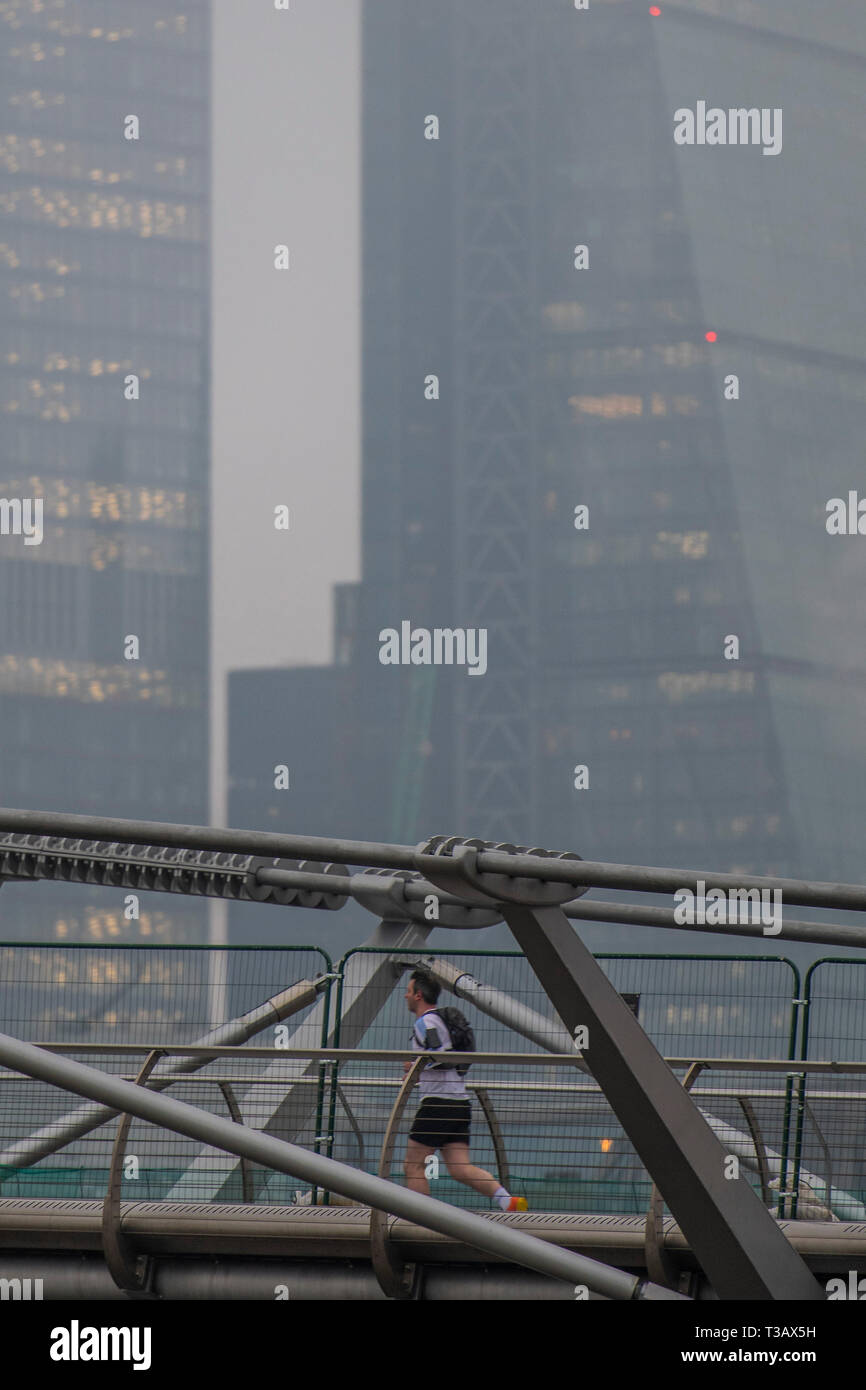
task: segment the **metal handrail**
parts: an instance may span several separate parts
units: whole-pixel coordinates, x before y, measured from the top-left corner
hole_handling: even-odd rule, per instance
[[[440,872],[449,856],[426,853],[413,846],[315,836],[294,835],[7,808],[0,808],[0,832],[45,836],[80,837],[99,842],[154,845],[183,849],[258,855],[389,868]],[[796,879],[606,863],[506,851],[486,842],[477,854],[477,872],[581,886],[620,887],[635,891],[669,893],[701,881],[706,887],[779,889],[789,903],[866,910],[866,885],[811,882]]]
[[[45,1043],[41,1048],[46,1054],[82,1052],[112,1056],[152,1052],[156,1046],[164,1057],[189,1056],[209,1060],[265,1057],[272,1063],[282,1055],[285,1059],[300,1058],[330,1061],[337,1066],[342,1062],[377,1061],[391,1063],[417,1059],[417,1053],[409,1049],[288,1048],[233,1046],[91,1043]],[[866,1074],[866,1063],[760,1059],[714,1058],[710,1059],[668,1058],[669,1065],[704,1071],[770,1073],[785,1079],[813,1072],[822,1075],[861,1076]],[[484,1065],[565,1067],[586,1070],[578,1054],[530,1053],[453,1053],[453,1059]],[[529,1092],[594,1096],[601,1094],[593,1079],[572,1083],[535,1083],[527,1079],[486,1081],[483,1088],[499,1093]],[[205,1076],[198,1072],[164,1078],[163,1084],[203,1081],[208,1084],[243,1081],[247,1085],[281,1084],[279,1077],[258,1077],[240,1072],[228,1077]],[[403,1083],[388,1077],[348,1077],[340,1082],[347,1087],[399,1087]],[[703,1084],[695,1086],[693,1094],[699,1104],[712,1096],[736,1099],[736,1093]],[[782,1099],[781,1093],[751,1086],[746,1093],[755,1098]],[[0,1071],[0,1081],[27,1080],[26,1075]],[[856,1092],[838,1092],[839,1097],[852,1100],[864,1099]],[[467,1083],[477,1092],[477,1084]],[[313,1077],[308,1084],[318,1084]]]
[[[410,1048],[394,1049],[264,1047],[240,1045],[218,1046],[155,1043],[36,1042],[31,1045],[53,1052],[73,1052],[100,1054],[147,1053],[158,1047],[166,1056],[258,1057],[277,1061],[281,1058],[307,1058],[338,1061],[371,1060],[401,1062],[418,1056]],[[813,1061],[771,1058],[734,1058],[689,1055],[668,1057],[664,1059],[672,1069],[687,1068],[699,1062],[703,1069],[723,1071],[771,1071],[793,1076],[806,1072],[846,1075],[866,1074],[866,1062]],[[464,1052],[449,1051],[449,1058],[462,1063],[479,1064],[542,1065],[569,1064],[586,1071],[586,1063],[578,1053]]]
[[[526,1080],[517,1082],[501,1081],[484,1081],[483,1089],[501,1092],[529,1092],[534,1095],[583,1095],[600,1096],[602,1092],[596,1083],[538,1083]],[[285,1087],[285,1079],[245,1073],[228,1076],[205,1076],[168,1078],[169,1084],[213,1085],[232,1084],[242,1081],[247,1085]],[[398,1089],[402,1082],[395,1077],[372,1077],[344,1078],[339,1086],[356,1089]],[[813,1092],[812,1099],[866,1101],[866,1092],[834,1091]],[[701,1098],[730,1099],[742,1094],[718,1087],[696,1087],[691,1094]],[[778,1090],[757,1089],[753,1087],[746,1094],[752,1099],[784,1099],[784,1093]],[[21,1073],[0,1074],[0,1083],[26,1082],[32,1079]],[[317,1077],[303,1078],[292,1084],[314,1087],[318,1085]],[[129,1073],[110,1073],[124,1080],[135,1080],[134,1075]],[[480,1092],[483,1087],[478,1083],[466,1082],[467,1089]]]
[[[240,884],[243,893],[261,888],[271,899],[283,889],[293,896],[293,906],[341,908],[349,897],[367,906],[386,885],[399,882],[408,920],[412,917],[411,902],[433,890],[447,911],[478,908],[478,892],[469,885],[474,874],[480,875],[486,910],[495,912],[518,891],[523,902],[528,880],[553,893],[568,915],[578,918],[713,933],[715,925],[677,923],[672,911],[629,904],[576,902],[591,888],[619,888],[638,893],[670,894],[682,890],[777,890],[788,904],[866,911],[865,885],[816,882],[764,876],[587,861],[569,852],[526,851],[483,841],[444,841],[440,835],[416,847],[384,843],[0,808],[0,835],[21,837],[0,847],[7,856],[41,856],[42,862],[88,859],[110,867],[133,859],[131,851],[111,854],[125,844],[179,852],[163,861],[145,854],[146,868],[155,872],[154,891],[172,891],[159,877],[158,871],[195,873],[199,866],[194,853],[267,858],[271,863],[206,865],[213,878]],[[799,939],[866,948],[866,929],[835,924],[788,921],[774,940]],[[340,872],[348,865],[408,872],[414,879]],[[765,937],[761,924],[726,922],[728,934]],[[19,874],[12,865],[5,877],[26,882],[52,875],[35,869]],[[304,867],[285,869],[274,867],[278,857],[302,862]],[[308,903],[302,899],[305,892],[314,895]],[[473,868],[467,870],[469,850]]]
[[[143,1086],[137,1086],[83,1064],[50,1053],[12,1037],[0,1033],[0,1062],[60,1088],[190,1137],[206,1145],[339,1192],[348,1197],[454,1237],[487,1253],[501,1254],[519,1264],[573,1284],[580,1282],[608,1296],[628,1300],[640,1298],[676,1298],[670,1291],[589,1258],[551,1246],[524,1233],[390,1183],[271,1136],[202,1111]]]

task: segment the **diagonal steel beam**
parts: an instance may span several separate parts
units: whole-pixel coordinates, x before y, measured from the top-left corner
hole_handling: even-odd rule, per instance
[[[500,910],[572,1038],[579,1027],[588,1028],[588,1044],[581,1049],[583,1057],[660,1191],[720,1298],[754,1300],[774,1299],[823,1300],[826,1294],[745,1179],[726,1179],[726,1153],[706,1121],[557,906],[531,907],[503,902]]]
[[[466,971],[439,957],[419,955],[417,959],[407,963],[414,967],[421,966],[443,986],[458,997],[467,999],[474,1007],[552,1053],[565,1053],[573,1048],[573,1040],[564,1030],[558,1019],[549,1019],[509,995],[478,980]]]
[[[264,1073],[281,1083],[279,1104],[274,1099],[277,1088],[271,1083],[251,1087],[237,1098],[246,1125],[290,1142],[304,1129],[316,1107],[320,1063],[316,1060],[282,1059],[275,1051],[275,1060]],[[326,1046],[333,1046],[338,1027],[341,1046],[355,1047],[386,1004],[403,973],[390,956],[371,953],[358,955],[358,990],[344,1002],[340,1018],[330,1020]],[[198,1155],[170,1191],[166,1200],[233,1200],[239,1166],[228,1161],[224,1152],[206,1150]],[[382,920],[364,946],[388,950],[421,948],[435,923],[427,927],[402,921]],[[292,1034],[287,1046],[302,1048],[320,1047],[326,1002],[321,1000]]]

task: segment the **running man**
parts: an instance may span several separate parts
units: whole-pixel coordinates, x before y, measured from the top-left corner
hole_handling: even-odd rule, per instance
[[[512,1196],[490,1173],[470,1162],[469,1148],[471,1105],[464,1081],[457,1068],[437,1063],[422,1069],[418,1086],[422,1098],[410,1132],[404,1168],[407,1185],[410,1190],[429,1196],[429,1183],[425,1175],[425,1164],[428,1157],[440,1149],[450,1177],[495,1201],[502,1211],[527,1211],[526,1198]],[[428,972],[418,968],[410,977],[405,996],[408,1009],[415,1017],[412,1038],[413,1051],[453,1051],[447,1026],[435,1009],[441,987]],[[415,1064],[405,1061],[404,1074]]]

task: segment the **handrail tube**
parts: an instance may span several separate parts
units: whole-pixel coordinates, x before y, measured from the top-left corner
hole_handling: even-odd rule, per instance
[[[723,924],[681,923],[675,920],[673,909],[579,898],[562,903],[562,911],[571,920],[647,926],[662,929],[720,935],[733,935],[768,940],[768,935],[760,923],[727,922]],[[357,889],[369,892],[370,881],[362,875],[332,876],[308,871],[259,868],[257,878],[262,884],[334,893],[354,898]],[[772,934],[772,940],[796,940],[866,950],[866,927],[792,919],[783,919],[780,932]],[[457,907],[466,906],[466,900],[455,893],[446,893],[426,879],[402,882],[402,891],[407,901],[423,901],[432,893],[438,898],[440,906]]]
[[[219,1057],[273,1058],[276,1052],[280,1058],[303,1058],[344,1061],[360,1060],[401,1061],[414,1058],[417,1054],[410,1049],[376,1049],[324,1047],[306,1048],[243,1047],[228,1045],[144,1043],[58,1043],[40,1041],[33,1044],[41,1049],[58,1053],[71,1052],[103,1053],[107,1054],[146,1053],[157,1047],[169,1056],[204,1055]],[[692,1055],[680,1057],[665,1056],[665,1060],[671,1069],[686,1068],[699,1061],[706,1069],[722,1071],[764,1071],[795,1075],[805,1072],[850,1075],[866,1073],[866,1062],[816,1060],[812,1061],[771,1058],[730,1058]],[[491,1063],[506,1062],[515,1065],[549,1065],[553,1062],[580,1066],[579,1054],[551,1052],[542,1057],[537,1053],[485,1052],[459,1053],[455,1051],[451,1055],[460,1061]]]
[[[411,846],[232,829],[0,808],[0,831],[41,836],[84,837],[107,842],[136,843],[309,860],[433,872],[439,877],[453,868],[458,883],[458,867],[445,855],[424,854]],[[584,887],[619,887],[638,892],[669,893],[704,882],[705,888],[751,888],[778,889],[791,904],[866,910],[866,885],[826,883],[784,878],[552,858],[482,848],[477,854],[476,872],[527,878]]]
[[[640,925],[669,930],[720,935],[735,935],[761,939],[765,942],[793,940],[866,949],[866,928],[840,924],[811,922],[807,920],[783,919],[780,932],[769,935],[765,933],[762,925],[754,923],[727,922],[723,924],[686,924],[675,921],[673,909],[589,900],[575,900],[562,905],[562,910],[569,919],[613,923],[621,925]]]

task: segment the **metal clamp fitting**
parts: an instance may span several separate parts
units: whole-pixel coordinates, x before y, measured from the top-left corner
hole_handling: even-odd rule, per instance
[[[429,927],[436,926],[462,930],[480,928],[498,924],[503,919],[492,907],[489,899],[484,899],[484,907],[437,902],[437,917],[429,918],[423,901],[406,898],[402,885],[406,882],[428,882],[425,876],[409,870],[393,871],[369,868],[353,877],[354,896],[364,907],[385,919],[405,920]],[[361,886],[368,877],[371,881],[371,889]],[[462,888],[458,887],[459,896],[464,896]],[[432,882],[432,888],[440,886]]]
[[[585,893],[589,888],[509,874],[480,872],[477,866],[478,852],[493,851],[498,853],[526,855],[557,861],[581,861],[581,856],[571,852],[553,852],[538,848],[528,848],[479,840],[437,836],[416,848],[415,862],[418,868],[435,885],[475,903],[505,902],[537,907],[559,905]],[[431,866],[431,858],[438,861]]]

